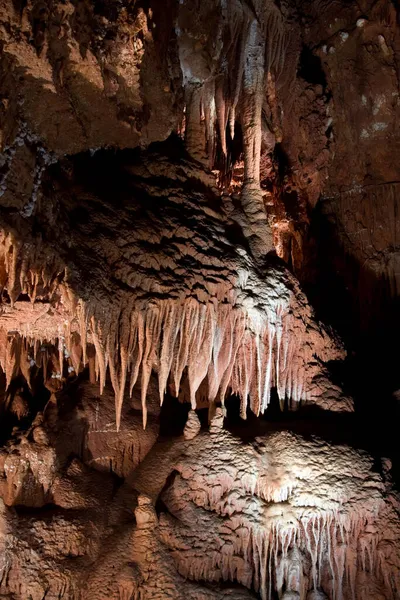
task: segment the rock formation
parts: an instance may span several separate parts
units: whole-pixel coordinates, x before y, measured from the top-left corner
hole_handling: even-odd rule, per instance
[[[396,420],[398,413],[398,248],[397,233],[398,143],[400,38],[397,6],[389,1],[329,2],[283,0],[73,1],[3,0],[0,9],[0,411],[0,599],[134,600],[256,598],[263,600],[396,600],[400,598],[400,509]]]

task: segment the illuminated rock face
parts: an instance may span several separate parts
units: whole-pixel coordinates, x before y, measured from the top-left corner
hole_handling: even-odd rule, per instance
[[[311,441],[287,432],[272,433],[257,437],[247,443],[223,429],[223,418],[218,414],[211,423],[210,432],[201,434],[178,455],[173,448],[168,466],[159,462],[158,456],[166,452],[165,447],[154,448],[131,481],[138,489],[153,499],[160,493],[160,470],[170,474],[160,496],[167,510],[159,516],[159,534],[162,541],[170,550],[179,573],[192,580],[207,581],[236,580],[246,587],[255,589],[263,600],[274,597],[285,598],[375,598],[377,594],[388,598],[397,597],[400,565],[398,556],[393,555],[388,561],[388,548],[395,548],[399,541],[398,518],[395,507],[386,501],[387,487],[379,474],[373,471],[373,462],[370,456],[342,445],[336,447],[316,438]]]
[[[159,597],[192,595],[217,598],[236,593],[217,585],[229,579],[266,597],[265,572],[245,575],[225,565],[219,575],[203,576],[202,572],[214,569],[211,563],[200,564],[192,574],[171,559],[153,504],[127,485],[121,493],[129,503],[129,542],[133,554],[114,582],[111,573],[114,550],[103,554],[102,545],[127,510],[112,499],[113,476],[132,478],[157,441],[160,404],[172,395],[191,403],[191,413],[182,435],[196,452],[203,452],[198,444],[206,441],[194,409],[208,406],[212,435],[219,435],[216,450],[226,456],[230,437],[219,436],[222,423],[218,407],[233,393],[239,398],[241,417],[245,419],[249,411],[258,416],[267,410],[274,393],[283,409],[350,413],[354,404],[330,378],[329,363],[343,361],[346,351],[332,332],[317,321],[295,278],[276,257],[271,256],[260,265],[247,245],[229,198],[219,196],[209,173],[183,156],[175,163],[165,155],[149,152],[134,156],[122,154],[114,164],[114,197],[111,203],[107,188],[103,194],[99,168],[111,155],[106,153],[81,165],[77,159],[48,171],[48,190],[34,219],[41,229],[41,238],[22,215],[5,215],[3,222],[2,267],[3,285],[9,299],[0,318],[2,326],[1,363],[5,378],[9,425],[17,425],[2,455],[2,497],[6,507],[4,544],[7,549],[4,591],[23,597],[36,592],[40,598],[49,585],[53,594],[102,598],[135,593],[153,598],[160,578],[165,578]],[[25,558],[31,551],[31,539],[16,536],[16,529],[29,529],[31,520],[37,530],[34,539],[45,545],[57,576],[50,582],[45,574],[50,567],[37,556],[30,571]],[[243,493],[256,497],[265,481],[250,472],[243,482]],[[65,566],[65,556],[81,556],[92,565],[99,560],[103,567],[90,573],[76,564]],[[166,471],[145,474],[145,479],[166,481],[174,467],[166,453]],[[147,584],[155,557],[162,572],[154,575],[154,584]],[[238,540],[243,555],[253,536],[251,532]],[[233,462],[246,460],[237,447],[230,455]],[[104,494],[97,497],[95,490],[102,478],[106,477]],[[65,552],[51,541],[61,536],[66,540]],[[43,510],[44,522],[28,513],[34,508]],[[210,580],[211,589],[184,580]],[[55,237],[53,215],[58,214],[61,224]],[[136,525],[131,522],[137,501]],[[69,167],[69,181],[62,172]],[[88,371],[89,383],[81,382]],[[280,490],[270,493],[280,499]]]
[[[77,374],[92,356],[93,378],[99,380],[100,392],[104,387],[108,369],[116,397],[117,428],[126,387],[132,390],[139,377],[141,383],[143,419],[146,425],[146,392],[151,370],[158,372],[160,399],[162,403],[168,382],[178,396],[182,378],[186,374],[192,407],[196,409],[196,395],[202,383],[208,402],[223,401],[227,391],[239,395],[244,418],[248,404],[255,414],[263,414],[269,405],[272,388],[276,388],[282,405],[316,404],[326,410],[352,411],[352,402],[328,379],[325,364],[345,357],[338,341],[314,319],[312,311],[293,276],[273,257],[260,268],[246,248],[245,239],[235,232],[236,222],[228,217],[209,175],[191,163],[182,161],[178,167],[159,155],[141,161],[138,167],[123,165],[117,171],[132,187],[132,195],[119,197],[118,207],[89,188],[84,191],[78,186],[89,185],[89,176],[44,202],[62,213],[93,210],[82,224],[66,222],[56,241],[46,219],[40,216],[48,243],[41,243],[32,232],[19,241],[16,224],[13,234],[5,234],[2,249],[4,285],[11,299],[16,299],[21,291],[31,298],[57,299],[57,309],[45,305],[40,316],[34,308],[24,310],[20,302],[2,318],[7,333],[20,332],[4,341],[1,362],[9,384],[21,369],[29,381],[30,372],[43,364],[49,378],[60,381],[68,370]],[[167,198],[162,189],[169,173]],[[41,261],[51,259],[45,271]],[[100,239],[95,236],[100,226],[103,232]],[[143,212],[143,196],[149,200]],[[76,255],[70,258],[71,244]]]
[[[395,414],[384,393],[399,397],[398,348],[386,343],[385,331],[398,340],[398,274],[397,189],[400,176],[396,160],[400,47],[396,8],[390,1],[329,3],[258,0],[189,0],[50,2],[3,0],[0,15],[0,597],[16,600],[188,600],[257,598],[263,600],[400,600],[400,504],[396,488]],[[345,311],[347,326],[341,322],[340,280],[350,299]],[[329,325],[331,321],[341,325],[350,353]],[[365,343],[358,357],[354,331],[365,333]],[[368,416],[368,397],[372,397],[373,419]]]
[[[91,410],[90,385],[81,391],[82,401],[76,408],[52,418],[48,407],[43,421],[32,430],[37,433],[13,442],[14,453],[3,453],[1,464],[9,493],[3,492],[1,539],[3,553],[1,593],[26,598],[56,597],[94,599],[113,598],[221,598],[382,599],[398,598],[400,568],[398,551],[400,532],[398,512],[399,504],[392,487],[388,460],[378,466],[367,452],[314,437],[273,429],[264,421],[255,431],[232,424],[218,408],[208,430],[201,429],[194,437],[181,436],[151,444],[152,434],[138,427],[132,448],[132,425],[140,425],[140,415],[126,408],[119,433],[103,422],[100,440],[98,416]],[[125,449],[125,455],[142,461],[138,468],[131,467],[125,483],[118,488],[112,473],[105,468],[109,458],[111,468],[122,473],[115,457]],[[106,394],[102,407],[112,409],[112,394]],[[111,440],[120,441],[114,449]],[[38,513],[33,506],[43,506]]]
[[[393,594],[390,581],[397,576],[396,563],[386,569],[381,553],[385,540],[380,519],[387,511],[392,529],[387,542],[397,547],[395,512],[384,499],[385,483],[372,472],[372,459],[346,447],[336,448],[286,433],[258,437],[246,444],[224,430],[221,405],[232,394],[238,395],[240,417],[263,415],[275,393],[283,410],[314,408],[326,413],[350,413],[354,404],[329,377],[329,362],[342,362],[346,354],[336,337],[316,319],[294,276],[273,256],[260,266],[252,255],[228,206],[230,199],[218,197],[209,174],[183,156],[177,165],[161,154],[144,153],[128,162],[122,154],[114,179],[117,192],[112,203],[101,193],[101,179],[94,188],[92,175],[102,163],[85,163],[85,176],[79,175],[79,163],[72,162],[72,183],[65,180],[56,166],[48,174],[56,193],[42,198],[49,211],[35,216],[42,227],[42,244],[26,225],[24,239],[18,239],[20,217],[4,218],[3,283],[11,301],[2,314],[3,340],[1,360],[7,387],[6,401],[15,423],[31,422],[26,432],[14,433],[3,452],[1,463],[6,559],[3,590],[26,598],[35,588],[40,598],[49,585],[52,593],[67,597],[99,598],[138,595],[145,598],[222,597],[237,593],[219,585],[230,580],[241,586],[238,598],[255,593],[263,599],[285,594],[325,593],[332,598],[347,598],[364,580]],[[182,437],[157,448],[160,403],[172,395],[192,403]],[[50,555],[26,564],[32,540],[15,532],[31,527]],[[32,421],[30,402],[41,380],[48,398]],[[113,565],[122,550],[119,540],[108,545],[109,536],[116,540],[121,522],[126,523],[123,539],[124,554],[114,578]],[[46,218],[55,210],[65,217],[56,240]],[[195,408],[207,407],[211,433],[203,433]],[[127,479],[117,498],[113,498],[113,475]],[[83,556],[84,567],[75,562],[66,567],[66,556]],[[51,541],[63,535],[66,553]],[[17,299],[21,293],[37,300],[34,305]],[[40,507],[44,521],[28,512]],[[50,566],[56,574],[51,582],[45,574]],[[125,177],[124,188],[118,188],[117,174]],[[71,223],[66,214],[78,215]],[[82,382],[87,370],[90,382]]]

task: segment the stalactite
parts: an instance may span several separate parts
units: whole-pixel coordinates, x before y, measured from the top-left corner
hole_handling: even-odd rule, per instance
[[[236,112],[240,97],[241,90],[245,65],[247,40],[249,33],[250,22],[247,18],[243,23],[239,39],[239,55],[238,66],[235,84],[234,85],[234,92],[231,106],[230,117],[230,128],[231,138],[234,139],[234,128],[236,116]]]
[[[196,159],[203,158],[204,148],[202,142],[203,134],[200,127],[201,113],[199,106],[199,99],[201,95],[206,125],[209,157],[213,158],[213,144],[210,139],[215,133],[214,119],[218,127],[222,154],[226,158],[227,152],[226,128],[229,122],[230,135],[233,140],[235,133],[235,119],[240,116],[242,123],[244,152],[245,156],[245,183],[259,188],[260,174],[261,134],[261,113],[268,73],[273,70],[278,77],[283,68],[286,45],[282,15],[276,7],[269,3],[255,3],[252,9],[246,5],[239,5],[231,0],[220,5],[222,16],[226,24],[225,41],[213,63],[204,63],[202,71],[211,73],[208,79],[200,80],[192,75],[187,65],[182,67],[185,75],[186,111],[186,141],[188,149]],[[192,60],[194,65],[203,60],[195,52],[191,58],[182,38],[181,43],[185,60],[188,64]],[[178,28],[178,35],[182,37],[182,32]]]
[[[344,585],[349,591],[346,597],[355,596],[357,572],[369,568],[379,580],[385,581],[386,590],[392,590],[394,598],[397,582],[387,576],[388,569],[384,563],[368,566],[360,556],[360,549],[373,556],[377,542],[376,537],[371,537],[366,544],[361,535],[370,517],[367,512],[350,517],[329,511],[322,511],[304,515],[297,518],[291,515],[289,523],[285,523],[285,518],[269,519],[264,526],[258,525],[250,525],[243,515],[237,518],[237,524],[227,517],[226,527],[235,533],[235,545],[227,544],[227,551],[214,552],[210,551],[206,557],[193,556],[190,561],[185,560],[184,553],[178,551],[176,556],[179,570],[182,575],[193,580],[212,580],[212,573],[220,572],[223,580],[237,581],[248,588],[253,587],[263,600],[271,600],[277,592],[279,599],[285,590],[301,600],[306,600],[310,589],[318,597],[326,597],[321,589],[321,574],[327,572],[323,580],[331,583],[331,590],[325,590],[333,600],[342,600]],[[214,499],[210,495],[209,504],[210,510],[216,510],[218,499]],[[238,556],[243,556],[244,564],[238,560]]]
[[[0,265],[4,267],[4,270],[7,276],[7,290],[10,300],[12,306],[21,293],[29,295],[32,301],[39,297],[45,297],[52,298],[53,295],[64,275],[65,267],[61,266],[55,257],[50,255],[42,254],[40,250],[40,239],[37,244],[21,243],[12,232],[3,235],[0,244]]]
[[[185,91],[186,115],[185,141],[189,153],[197,160],[203,163],[207,162],[206,151],[206,138],[205,123],[201,121],[202,105],[202,89],[200,85],[196,84],[187,84]]]
[[[158,372],[161,403],[170,377],[178,396],[185,368],[187,372],[192,408],[196,408],[196,393],[203,381],[207,379],[208,399],[213,403],[219,392],[219,399],[223,402],[228,389],[241,398],[241,415],[245,418],[248,405],[255,414],[263,414],[269,405],[272,387],[276,387],[282,405],[287,397],[296,404],[317,398],[318,389],[310,385],[315,371],[310,365],[313,350],[303,343],[307,332],[297,331],[291,315],[279,306],[276,314],[253,315],[242,307],[216,302],[201,303],[192,298],[183,302],[168,300],[155,301],[141,310],[133,310],[128,314],[123,311],[117,316],[102,322],[93,315],[89,317],[89,311],[82,303],[78,303],[77,314],[74,318],[79,330],[72,334],[67,323],[55,333],[54,338],[46,341],[54,345],[54,358],[57,362],[57,377],[61,378],[64,370],[77,373],[91,359],[86,347],[89,339],[95,353],[101,393],[105,387],[107,365],[116,397],[116,421],[119,429],[128,372],[130,374],[130,389],[131,393],[141,371],[141,391],[144,426],[146,422],[146,393],[151,372],[154,368]],[[42,348],[38,349],[29,338],[24,353],[18,336],[10,335],[6,344],[7,356],[0,361],[9,384],[22,360],[27,361],[28,354],[34,357],[34,361],[47,370],[50,358],[42,356]],[[288,359],[284,359],[287,347],[291,348]]]
[[[202,90],[202,105],[204,114],[207,148],[207,152],[209,160],[209,166],[212,170],[215,162],[215,126],[216,114],[215,91],[215,83],[214,79],[209,80],[204,83]]]
[[[260,186],[260,170],[262,127],[262,110],[269,73],[273,73],[276,81],[283,70],[287,43],[282,14],[272,3],[255,2],[252,6],[238,4],[232,0],[228,0],[219,6],[227,29],[221,39],[225,40],[211,62],[186,47],[187,39],[178,28],[185,63],[182,67],[185,75],[186,117],[186,143],[189,153],[198,160],[205,161],[204,151],[207,146],[209,164],[213,167],[215,152],[215,132],[218,128],[222,160],[218,167],[223,171],[220,181],[226,181],[226,176],[231,167],[228,158],[228,149],[226,131],[228,124],[231,140],[235,137],[235,119],[241,122],[244,156],[244,179],[242,193],[242,204],[245,217],[242,226],[255,258],[260,261],[274,247]],[[201,118],[202,112],[204,116],[207,144],[204,143],[204,135]],[[199,79],[199,72],[210,73],[209,78]],[[188,68],[192,59],[194,69]]]
[[[9,384],[17,371],[22,371],[27,380],[27,355],[31,356],[37,366],[49,372],[44,374],[60,381],[66,375],[77,374],[91,360],[91,377],[98,380],[101,394],[105,386],[108,368],[115,394],[117,428],[120,426],[121,413],[127,382],[131,395],[134,384],[140,379],[144,425],[146,421],[146,395],[150,375],[153,370],[158,373],[161,404],[169,383],[178,397],[183,377],[187,378],[191,405],[195,409],[200,385],[207,394],[210,408],[215,401],[224,402],[227,393],[238,394],[241,404],[241,415],[245,419],[248,407],[256,414],[263,414],[269,406],[272,388],[276,387],[281,406],[287,401],[293,410],[302,402],[316,402],[324,406],[327,388],[315,355],[327,361],[336,358],[341,352],[312,321],[312,313],[302,299],[300,292],[293,293],[287,285],[280,283],[281,274],[269,275],[263,281],[246,261],[231,280],[222,281],[196,293],[190,286],[181,296],[142,300],[134,291],[109,305],[107,301],[85,300],[77,297],[69,286],[66,271],[54,256],[49,260],[44,249],[17,243],[12,233],[3,236],[0,252],[6,275],[4,284],[10,298],[16,300],[21,290],[34,300],[39,292],[41,297],[56,298],[54,302],[32,305],[27,314],[27,302],[19,302],[0,316],[0,325],[8,332],[6,345],[7,353],[0,360]],[[328,396],[329,410],[352,410],[351,402],[346,398]],[[16,331],[25,340],[22,354]]]
[[[265,41],[262,37],[257,21],[253,20],[249,28],[248,38],[245,45],[246,55],[243,77],[242,88],[242,106],[241,115],[243,135],[245,166],[245,185],[253,183],[259,184],[260,176],[261,136],[262,131],[261,122],[261,117],[264,89],[265,73],[264,69]]]
[[[215,99],[217,120],[219,131],[222,152],[226,160],[227,154],[226,129],[228,112],[226,103],[224,85],[225,81],[223,76],[219,76],[216,80]]]

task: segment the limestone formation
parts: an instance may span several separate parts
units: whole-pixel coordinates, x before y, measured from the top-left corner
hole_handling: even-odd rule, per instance
[[[335,1],[251,0],[1,0],[0,17],[0,600],[400,600],[399,391],[399,151],[400,11],[391,0]]]

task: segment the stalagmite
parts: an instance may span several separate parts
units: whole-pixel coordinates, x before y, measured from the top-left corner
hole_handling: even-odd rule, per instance
[[[198,434],[201,428],[201,425],[198,416],[194,410],[190,410],[183,434],[186,440],[191,440],[195,438]]]

